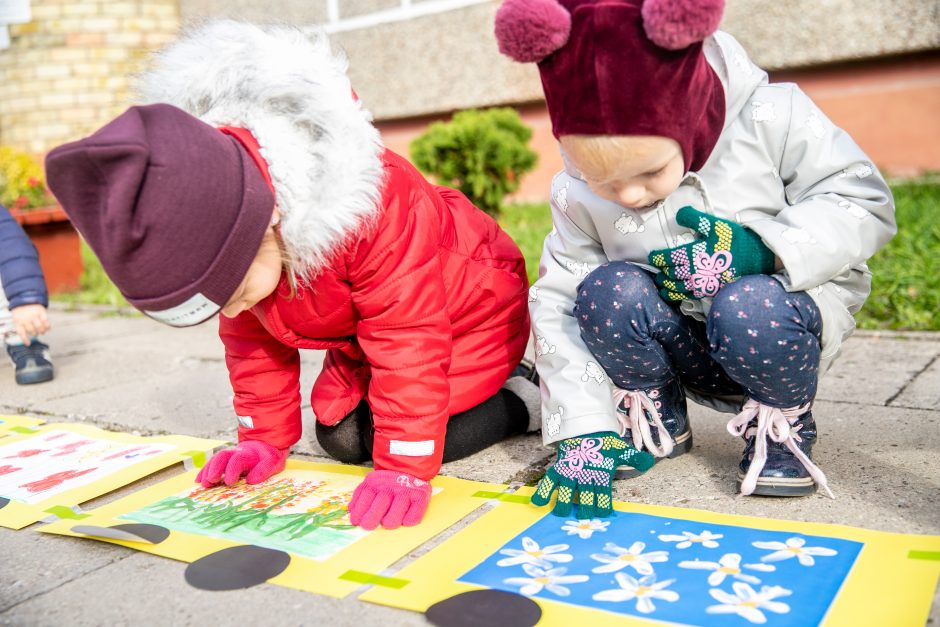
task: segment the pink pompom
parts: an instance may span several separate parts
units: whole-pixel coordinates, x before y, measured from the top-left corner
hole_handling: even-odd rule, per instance
[[[571,25],[571,17],[568,11],[555,0],[506,0],[497,11],[495,19],[495,32],[500,52],[519,62],[538,62],[564,45],[569,37]]]
[[[662,48],[673,50],[679,50],[703,40],[716,31],[721,20],[725,4],[725,0],[644,0],[642,8],[642,13],[645,31],[650,40]]]

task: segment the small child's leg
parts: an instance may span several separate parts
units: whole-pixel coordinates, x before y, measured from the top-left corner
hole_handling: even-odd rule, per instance
[[[744,437],[746,445],[739,471],[742,493],[781,496],[795,496],[815,493],[817,483],[825,487],[825,476],[811,461],[812,447],[817,437],[816,426],[810,409],[817,389],[822,323],[816,303],[804,292],[788,293],[778,281],[766,275],[753,275],[724,286],[714,300],[708,318],[708,335],[712,354],[730,376],[741,384],[750,398],[743,412],[729,423],[729,430]]]
[[[33,337],[29,347],[25,345],[17,333],[12,314],[0,282],[0,338],[15,368],[15,379],[18,384],[25,385],[40,383],[52,380],[54,376],[54,369],[49,354],[48,346]]]
[[[443,462],[449,462],[461,459],[478,452],[512,436],[527,432],[530,422],[530,415],[525,402],[514,393],[504,388],[482,403],[466,411],[454,415],[449,418],[444,443]]]
[[[742,385],[750,397],[768,405],[786,407],[804,404],[815,398],[820,357],[821,317],[813,299],[804,292],[788,293],[778,281],[766,275],[750,275],[723,287],[713,301],[708,321],[708,336],[711,354],[719,362],[730,377]]]
[[[371,444],[373,437],[371,411],[366,401],[362,400],[352,412],[335,425],[328,426],[317,421],[315,428],[317,441],[329,456],[344,463],[357,464],[371,459]]]
[[[446,430],[443,457],[444,462],[454,461],[476,453],[511,436],[529,432],[532,406],[510,389],[504,388],[480,404],[466,411],[454,415],[449,418]],[[361,463],[372,458],[374,432],[371,410],[364,399],[356,409],[335,425],[329,426],[316,422],[316,437],[321,447],[333,458],[345,463]],[[537,388],[530,382],[525,383],[537,392]]]
[[[734,395],[742,391],[710,358],[703,325],[684,315],[659,296],[658,289],[648,272],[629,262],[617,261],[600,266],[579,285],[574,312],[580,326],[582,338],[606,374],[619,389],[614,400],[625,421],[625,438],[659,456],[674,456],[688,450],[691,445],[691,430],[688,422],[683,384],[706,394]],[[586,383],[594,376],[588,363],[583,379]],[[663,427],[671,437],[672,442],[660,438],[659,432]],[[640,420],[644,418],[650,424],[650,430]],[[650,409],[656,407],[656,416]]]

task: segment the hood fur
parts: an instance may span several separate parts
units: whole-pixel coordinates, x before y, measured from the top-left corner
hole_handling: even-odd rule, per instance
[[[268,163],[281,216],[281,235],[291,259],[292,271],[302,279],[311,279],[345,240],[376,213],[382,186],[381,140],[369,113],[353,98],[345,57],[332,52],[325,33],[307,34],[289,27],[262,27],[221,19],[190,30],[156,56],[151,68],[140,77],[138,89],[144,103],[166,102],[178,107],[214,126],[234,126],[249,129],[261,145],[261,154]]]

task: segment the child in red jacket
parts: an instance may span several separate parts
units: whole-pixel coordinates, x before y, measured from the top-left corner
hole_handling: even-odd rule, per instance
[[[523,377],[509,377],[521,360],[529,334],[526,275],[521,251],[495,222],[456,191],[431,185],[407,161],[382,147],[378,134],[350,88],[343,61],[332,54],[324,36],[309,40],[295,29],[264,29],[225,20],[200,28],[164,51],[143,84],[146,99],[167,104],[134,107],[86,139],[56,148],[47,158],[47,177],[51,188],[127,300],[153,318],[177,327],[199,324],[221,311],[220,325],[239,423],[239,445],[214,456],[196,479],[204,484],[258,482],[283,469],[289,447],[301,437],[300,349],[326,349],[326,360],[311,393],[319,443],[330,455],[344,462],[374,461],[374,468],[355,492],[350,507],[351,521],[365,528],[418,524],[430,499],[430,482],[443,462],[469,455],[510,435],[540,426],[537,388]]]

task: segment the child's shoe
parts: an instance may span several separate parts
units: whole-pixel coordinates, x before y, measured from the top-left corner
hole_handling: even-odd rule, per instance
[[[676,457],[689,451],[693,443],[690,423],[688,417],[685,392],[677,377],[673,380],[661,386],[644,390],[622,390],[616,387],[613,392],[617,408],[618,417],[624,430],[622,436],[628,442],[632,442],[637,449],[648,451],[657,457]],[[667,433],[668,438],[662,438],[663,430]]]
[[[512,393],[522,401],[529,417],[526,432],[531,433],[542,429],[541,400],[538,375],[533,363],[523,359],[521,363],[512,371],[509,377],[502,387]]]
[[[804,496],[816,493],[818,484],[831,496],[824,473],[811,461],[812,448],[817,438],[816,425],[808,405],[791,409],[773,408],[749,399],[741,413],[729,422],[728,429],[732,434],[741,436],[746,444],[738,475],[739,488],[743,495],[752,494],[770,496]]]
[[[15,366],[15,379],[18,384],[25,385],[45,382],[53,379],[54,374],[53,365],[49,359],[48,346],[40,341],[34,339],[29,346],[21,344],[7,344],[6,349]]]

